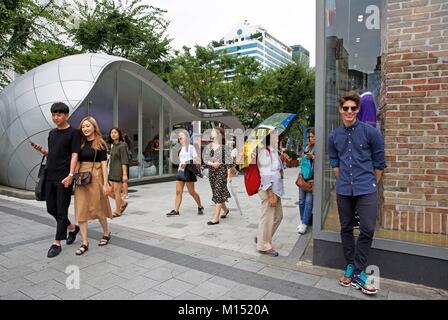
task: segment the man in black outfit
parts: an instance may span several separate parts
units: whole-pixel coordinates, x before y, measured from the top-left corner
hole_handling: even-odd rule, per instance
[[[49,250],[47,255],[49,258],[57,256],[61,251],[61,241],[65,239],[67,244],[72,244],[75,240],[76,236],[79,231],[79,226],[72,224],[68,218],[68,209],[70,204],[73,187],[73,178],[78,159],[78,154],[80,151],[80,137],[79,130],[71,127],[68,122],[69,107],[63,103],[59,102],[51,106],[52,119],[57,127],[49,132],[48,141],[48,151],[39,145],[33,143],[33,147],[47,157],[47,174],[45,187],[46,203],[48,213],[54,217],[57,223],[56,235],[52,245]],[[67,230],[69,234],[67,237]]]

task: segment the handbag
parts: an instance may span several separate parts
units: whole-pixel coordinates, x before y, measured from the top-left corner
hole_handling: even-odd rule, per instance
[[[38,181],[35,187],[35,197],[37,201],[44,201],[46,200],[45,187],[46,183],[47,173],[46,163],[44,163],[45,158],[47,157],[43,156],[39,170],[38,175]]]
[[[312,182],[308,182],[304,180],[302,174],[299,174],[295,183],[297,187],[298,187],[303,190],[308,192],[312,192],[313,188],[313,184]]]
[[[95,154],[91,169],[89,172],[79,172],[79,169],[78,171],[74,176],[75,185],[78,186],[85,186],[90,184],[92,180],[92,173],[94,166],[96,158],[97,152],[97,150],[95,150]]]

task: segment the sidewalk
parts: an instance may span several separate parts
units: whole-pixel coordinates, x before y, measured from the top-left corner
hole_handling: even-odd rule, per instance
[[[196,205],[189,195],[185,192],[180,217],[168,218],[164,215],[172,209],[174,200],[174,183],[170,182],[136,187],[131,187],[130,204],[123,216],[111,221],[112,239],[109,246],[97,247],[101,234],[98,222],[90,223],[90,250],[79,258],[73,253],[80,244],[80,238],[71,246],[64,245],[61,255],[53,259],[45,258],[54,233],[54,220],[44,211],[45,203],[0,196],[0,299],[214,299],[254,299],[390,299],[448,299],[448,292],[411,284],[382,279],[380,293],[375,297],[368,297],[353,289],[340,287],[336,282],[341,271],[312,266],[309,261],[298,259],[297,244],[301,242],[296,230],[298,220],[297,191],[294,185],[294,170],[288,168],[285,181],[286,197],[283,202],[284,218],[274,242],[281,256],[277,258],[263,256],[257,253],[253,242],[258,222],[259,204],[257,196],[249,198],[245,194],[242,177],[236,177],[233,183],[244,212],[240,215],[233,200],[229,203],[230,215],[217,226],[206,226],[213,212],[210,188],[206,179],[197,182],[197,190],[201,196],[207,214],[198,217]],[[80,290],[68,290],[65,285],[68,275],[64,273],[70,264],[80,268],[81,286]]]

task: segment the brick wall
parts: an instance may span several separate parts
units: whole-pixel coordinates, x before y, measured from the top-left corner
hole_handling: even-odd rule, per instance
[[[387,229],[413,231],[438,234],[448,234],[448,53],[448,0],[388,0],[383,35],[384,54],[382,58],[382,91],[380,117],[386,144],[386,160],[389,167],[386,171],[383,183],[382,226]]]

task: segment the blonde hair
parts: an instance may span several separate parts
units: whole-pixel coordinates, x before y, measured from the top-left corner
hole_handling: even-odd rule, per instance
[[[96,150],[107,150],[107,145],[102,136],[100,128],[97,122],[93,117],[89,116],[88,116],[81,120],[79,127],[81,138],[81,148],[83,148],[87,139],[83,132],[82,131],[82,126],[85,121],[86,121],[90,122],[93,126],[95,130],[94,131],[94,139],[92,143],[92,148]]]

